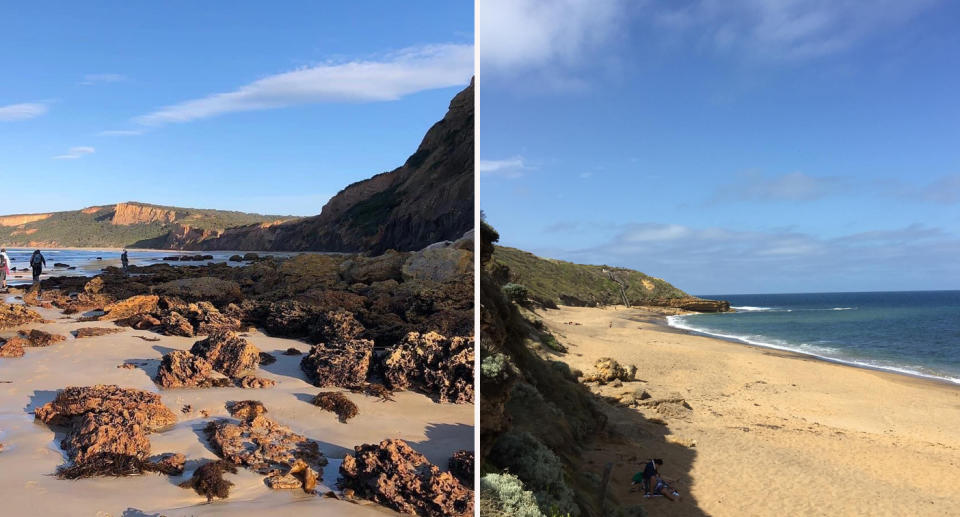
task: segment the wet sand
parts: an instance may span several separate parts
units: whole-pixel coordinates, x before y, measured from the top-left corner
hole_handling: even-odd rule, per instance
[[[180,419],[172,429],[150,435],[152,453],[181,452],[187,456],[187,469],[183,476],[146,475],[117,478],[93,478],[69,481],[51,475],[65,460],[57,435],[48,426],[34,421],[33,409],[51,400],[62,387],[110,384],[159,392],[152,380],[161,356],[172,349],[188,349],[197,338],[166,336],[127,328],[121,333],[75,340],[70,331],[89,326],[115,327],[111,322],[81,322],[63,317],[59,310],[34,309],[54,323],[24,325],[67,336],[66,341],[44,348],[27,348],[24,358],[0,358],[0,469],[0,515],[146,516],[229,515],[314,515],[377,516],[397,514],[385,508],[368,502],[354,503],[309,495],[300,490],[272,490],[265,485],[262,476],[241,467],[238,474],[225,476],[234,483],[229,499],[210,502],[190,490],[177,487],[205,459],[217,459],[202,436],[202,428],[210,418],[229,417],[224,404],[230,400],[262,400],[271,418],[320,443],[322,452],[331,460],[324,473],[320,494],[335,488],[339,462],[354,446],[399,437],[445,470],[449,456],[457,449],[474,449],[473,405],[438,404],[426,396],[411,391],[395,393],[395,402],[380,402],[378,398],[344,392],[359,408],[359,415],[342,425],[334,414],[313,406],[310,401],[321,389],[306,382],[298,364],[302,356],[287,356],[280,353],[293,346],[306,353],[310,347],[302,341],[269,337],[260,332],[250,333],[248,339],[262,351],[276,356],[276,363],[260,367],[256,375],[277,381],[276,387],[261,389],[222,388],[161,390],[163,401]],[[135,369],[116,368],[124,362],[145,363]],[[0,330],[0,337],[12,337],[17,329]],[[142,340],[136,336],[160,337],[155,343]],[[193,410],[184,415],[180,408],[190,404]],[[200,414],[207,409],[209,418]]]
[[[611,427],[620,427],[630,439],[603,441],[587,454],[589,471],[609,461],[615,462],[610,488],[623,503],[643,505],[651,515],[780,516],[805,515],[960,515],[960,387],[951,384],[832,363],[797,354],[738,344],[667,328],[662,315],[641,309],[563,307],[537,313],[570,352],[555,357],[588,374],[599,357],[612,357],[625,364],[636,364],[638,381],[592,388],[605,396],[619,398],[624,393],[644,390],[654,399],[680,397],[692,408],[641,406],[612,413]],[[641,492],[630,491],[630,478],[649,457],[664,457],[664,477],[677,480],[684,499],[674,504],[662,498],[644,499]],[[643,414],[641,425],[629,415]]]

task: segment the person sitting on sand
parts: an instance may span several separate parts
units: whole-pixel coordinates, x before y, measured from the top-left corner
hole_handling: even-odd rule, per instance
[[[0,248],[0,289],[7,290],[7,277],[9,273],[9,264],[10,260],[6,252],[6,248]]]
[[[43,268],[46,264],[45,259],[40,250],[38,249],[33,252],[30,260],[30,264],[32,268],[33,278],[33,283],[35,284],[39,282],[40,276]]]
[[[675,489],[671,489],[669,484],[660,475],[659,468],[663,463],[663,459],[657,458],[651,460],[645,464],[644,470],[634,475],[633,480],[633,484],[641,483],[645,492],[644,497],[649,497],[661,495],[672,501],[679,496],[679,492]]]
[[[121,259],[122,269],[125,275],[128,271],[128,267],[129,263],[128,258],[128,254],[126,249],[123,249],[121,256]]]

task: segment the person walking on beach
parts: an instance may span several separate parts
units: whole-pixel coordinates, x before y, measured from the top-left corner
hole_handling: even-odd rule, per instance
[[[10,260],[6,252],[6,248],[0,248],[0,289],[7,291],[7,277],[9,273],[9,264]]]
[[[128,272],[129,261],[128,260],[128,254],[126,249],[123,249],[121,256],[121,261],[123,273],[126,275]]]
[[[33,278],[33,284],[38,284],[42,270],[46,265],[45,259],[40,250],[38,249],[33,252],[30,260],[30,264],[32,268]]]

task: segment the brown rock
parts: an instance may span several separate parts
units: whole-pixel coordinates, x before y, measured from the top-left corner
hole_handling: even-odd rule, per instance
[[[24,343],[30,344],[23,338],[14,337],[3,342],[0,346],[0,358],[14,358],[21,357],[25,354],[24,347]]]
[[[475,460],[473,451],[457,450],[449,460],[448,465],[448,471],[452,474],[465,486],[473,488],[474,484]]]
[[[370,366],[373,350],[374,341],[359,339],[335,345],[318,344],[314,346],[309,354],[302,359],[300,365],[310,381],[315,385],[321,387],[330,387],[335,386],[348,388],[365,384]]]
[[[119,472],[131,469],[143,471],[142,462],[149,454],[150,444],[147,434],[176,423],[176,416],[161,403],[159,395],[139,390],[122,388],[114,385],[99,385],[91,387],[70,387],[61,391],[54,400],[35,410],[36,418],[49,425],[68,426],[68,432],[61,444],[75,465],[60,473],[62,477],[84,477],[101,474],[115,475]]]
[[[26,336],[32,346],[39,347],[45,347],[66,340],[65,336],[54,334],[36,329],[32,329]]]
[[[379,445],[367,444],[355,447],[355,455],[346,455],[340,468],[342,478],[341,487],[353,490],[357,496],[372,500],[402,513],[415,514],[432,517],[449,516],[465,516],[473,514],[473,491],[462,484],[449,472],[443,472],[401,439],[382,440]]]
[[[602,385],[619,380],[620,381],[634,381],[637,369],[633,365],[626,367],[622,365],[612,358],[605,357],[598,359],[595,363],[595,372],[582,378],[584,382],[596,382]]]
[[[209,360],[215,370],[232,378],[237,378],[243,373],[257,368],[260,360],[260,351],[246,340],[229,331],[217,331],[205,339],[194,343],[191,349],[191,353]]]
[[[11,328],[20,326],[29,323],[42,322],[43,318],[39,314],[23,305],[19,304],[12,304],[0,303],[0,328]]]
[[[226,499],[229,495],[229,490],[233,483],[224,479],[222,475],[226,472],[237,474],[237,468],[232,464],[222,460],[208,462],[202,465],[195,471],[190,479],[178,485],[183,488],[192,488],[200,495],[205,496],[209,502],[214,498]]]
[[[243,328],[242,322],[238,318],[222,313],[212,304],[208,302],[203,301],[189,304],[182,309],[183,313],[191,322],[197,335],[211,335],[218,332],[237,331]]]
[[[136,314],[129,317],[117,320],[116,324],[123,326],[127,326],[139,330],[149,330],[157,327],[161,325],[161,321],[153,315],[145,313],[143,314]]]
[[[174,280],[154,286],[153,293],[164,296],[176,297],[188,302],[208,301],[220,307],[228,303],[239,302],[243,297],[239,284],[233,281],[210,277],[198,277],[196,278],[186,278]]]
[[[147,313],[151,313],[157,310],[157,304],[160,297],[153,295],[137,295],[109,304],[103,308],[106,314],[98,317],[99,320],[115,320],[128,318],[135,315]]]
[[[227,408],[231,416],[243,420],[251,420],[256,417],[267,412],[267,410],[261,402],[252,400],[245,400],[228,403]]]
[[[80,338],[93,337],[100,336],[122,332],[125,330],[121,328],[88,327],[84,327],[73,331],[74,336],[79,339]]]
[[[228,420],[218,420],[210,422],[205,429],[208,439],[215,452],[226,460],[237,465],[242,465],[262,474],[274,474],[290,470],[300,459],[319,473],[328,462],[320,451],[318,443],[294,432],[263,415],[259,415],[238,424],[232,423]]]
[[[163,356],[154,380],[159,385],[165,388],[190,387],[203,387],[211,385],[211,375],[213,368],[212,364],[203,358],[182,350],[176,350]]]
[[[177,476],[183,474],[186,460],[185,455],[181,453],[168,453],[150,461],[156,471],[173,476]]]
[[[296,348],[292,347],[289,348],[283,352],[283,355],[289,355],[287,356],[298,355],[302,355],[302,352]]]
[[[273,387],[277,384],[275,380],[259,377],[252,375],[245,375],[239,379],[239,387],[253,389]]]
[[[190,337],[194,337],[194,330],[193,326],[187,318],[175,311],[170,311],[159,321],[162,328],[162,333],[168,335]]]
[[[383,362],[385,379],[390,387],[397,390],[415,386],[427,393],[437,396],[440,402],[472,403],[474,396],[474,341],[472,337],[459,337],[447,338],[435,332],[423,334],[412,332],[387,355]]]

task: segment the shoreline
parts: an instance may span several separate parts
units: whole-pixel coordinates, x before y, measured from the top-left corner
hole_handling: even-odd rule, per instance
[[[775,350],[782,353],[803,358],[810,358],[833,364],[859,369],[878,372],[938,383],[960,388],[960,378],[943,377],[905,369],[898,369],[892,366],[880,366],[821,355],[769,344],[753,343],[737,337],[712,333],[688,327],[675,326],[670,323],[669,316],[665,316],[662,324],[671,329],[691,335],[704,337],[763,350]]]
[[[566,354],[542,353],[588,375],[599,358],[611,357],[624,366],[637,366],[636,378],[604,384],[588,383],[588,389],[612,402],[606,411],[608,433],[592,443],[583,468],[602,476],[601,466],[613,461],[610,489],[622,504],[642,504],[651,515],[960,515],[960,483],[955,474],[960,457],[960,385],[882,370],[854,367],[804,354],[705,336],[668,326],[661,315],[641,309],[563,307],[536,312],[559,341],[569,348]],[[678,480],[682,501],[647,500],[629,487],[631,478],[647,457],[664,457],[666,478]],[[763,489],[734,490],[730,487],[759,487]]]

